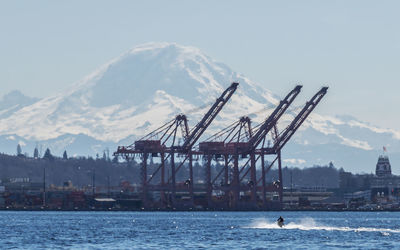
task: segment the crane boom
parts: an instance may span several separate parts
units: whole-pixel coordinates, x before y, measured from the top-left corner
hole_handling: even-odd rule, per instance
[[[328,87],[324,87],[319,91],[310,99],[299,113],[291,123],[285,130],[277,139],[276,143],[275,143],[273,148],[273,152],[276,152],[283,148],[283,147],[289,140],[296,131],[306,119],[309,115],[314,109],[324,96],[327,93]]]
[[[204,116],[201,121],[197,124],[193,130],[188,136],[180,148],[185,151],[189,150],[196,142],[204,132],[210,124],[218,114],[223,107],[231,97],[236,90],[239,84],[240,83],[234,82],[222,93],[222,94],[216,101],[206,114]]]
[[[273,127],[279,119],[291,104],[300,92],[302,87],[301,85],[297,85],[284,99],[280,101],[279,105],[277,106],[273,112],[264,122],[260,127],[256,133],[250,138],[249,143],[249,149],[255,149],[267,134]]]

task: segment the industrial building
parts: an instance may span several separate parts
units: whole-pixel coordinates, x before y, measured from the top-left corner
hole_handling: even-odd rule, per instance
[[[376,166],[375,175],[372,180],[371,187],[371,195],[375,200],[384,201],[398,201],[400,196],[400,176],[393,175],[391,166],[388,155],[380,155],[377,162]]]

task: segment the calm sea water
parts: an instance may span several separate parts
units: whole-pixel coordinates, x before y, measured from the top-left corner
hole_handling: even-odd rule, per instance
[[[391,248],[400,249],[400,213],[396,212],[244,212],[19,212],[1,211],[0,216],[0,249],[133,249],[196,249],[200,248],[223,249],[276,249],[289,248],[293,249],[348,248],[362,249],[377,248]],[[281,214],[288,224],[283,228],[277,228],[275,221]]]

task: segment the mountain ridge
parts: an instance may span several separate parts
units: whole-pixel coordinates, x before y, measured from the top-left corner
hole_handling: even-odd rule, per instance
[[[277,95],[241,74],[232,70],[226,65],[215,61],[196,48],[172,43],[148,43],[133,48],[112,60],[71,86],[66,92],[46,97],[14,110],[6,116],[2,117],[0,108],[0,141],[7,141],[4,145],[21,142],[32,147],[38,142],[50,146],[58,154],[62,147],[67,148],[75,155],[94,155],[108,146],[111,150],[118,145],[130,144],[139,137],[162,125],[179,113],[186,113],[192,128],[219,95],[232,82],[237,80],[240,84],[238,89],[206,133],[211,134],[215,132],[243,116],[250,114],[255,124],[263,121],[280,99]],[[400,132],[393,129],[383,129],[350,117],[337,117],[318,114],[318,106],[316,111],[312,113],[289,143],[291,147],[302,152],[306,157],[290,152],[286,162],[301,166],[308,164],[336,161],[340,164],[346,165],[346,157],[333,155],[317,161],[318,156],[305,152],[306,148],[322,145],[334,148],[338,145],[370,154],[378,154],[381,146],[385,145],[394,153],[400,153]],[[295,102],[290,110],[282,118],[279,129],[283,129],[303,104]],[[0,150],[11,152],[16,151],[8,146],[1,146]],[[279,96],[283,96],[291,89],[283,89]],[[84,146],[80,147],[75,143],[77,137]],[[11,136],[19,136],[14,140],[8,140]]]

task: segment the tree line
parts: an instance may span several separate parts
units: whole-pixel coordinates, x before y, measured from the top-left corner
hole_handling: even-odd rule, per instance
[[[61,157],[54,156],[48,147],[42,157],[39,157],[39,153],[36,147],[32,157],[28,157],[22,153],[21,146],[17,145],[17,156],[0,154],[0,178],[5,181],[10,178],[28,178],[33,182],[43,182],[44,177],[43,174],[45,168],[46,176],[46,181],[49,186],[51,184],[59,186],[66,182],[71,182],[74,186],[81,187],[91,185],[95,176],[96,186],[104,186],[109,185],[116,186],[126,181],[132,184],[140,184],[141,168],[140,161],[120,162],[116,156],[110,159],[104,150],[102,156],[96,155],[96,158],[88,157],[69,157],[66,150]],[[340,175],[343,169],[338,169],[331,163],[324,166],[314,166],[306,168],[295,168],[286,166],[282,168],[283,184],[285,188],[317,187],[328,188],[338,188]],[[194,165],[193,169],[195,182],[205,182],[206,171],[202,160],[194,161]],[[185,163],[176,175],[177,182],[185,182],[189,177],[189,166]],[[273,167],[266,176],[267,182],[272,182],[278,179],[279,174],[277,167]],[[148,178],[158,168],[159,164],[150,157],[150,161],[148,164]],[[217,161],[212,166],[212,175],[216,176],[224,166]],[[171,178],[170,163],[167,159],[166,164],[166,179]],[[159,174],[153,177],[153,183],[157,183],[161,180]],[[257,172],[257,176],[261,176],[261,171],[258,167]],[[222,179],[218,180],[222,183]]]

